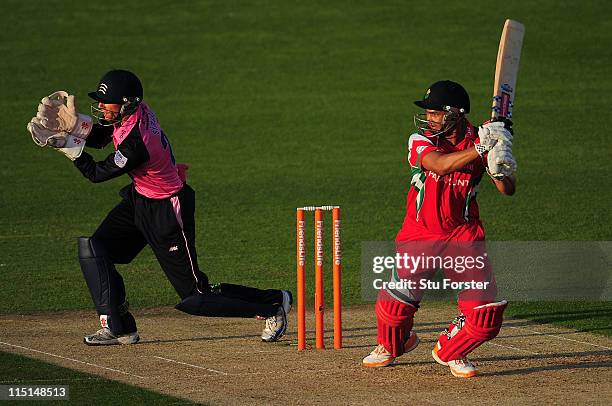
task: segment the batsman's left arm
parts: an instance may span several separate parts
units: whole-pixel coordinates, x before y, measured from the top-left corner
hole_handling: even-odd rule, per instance
[[[509,175],[500,180],[492,179],[496,187],[499,192],[505,195],[511,196],[515,194],[516,190],[516,179],[514,175]]]

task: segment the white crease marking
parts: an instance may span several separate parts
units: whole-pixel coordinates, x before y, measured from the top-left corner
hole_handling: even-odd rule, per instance
[[[495,343],[489,342],[488,344],[500,347],[512,349],[517,351],[521,351],[536,355],[539,355],[539,353],[531,351],[516,347],[507,345],[503,345]]]
[[[34,349],[26,347],[8,343],[0,341],[0,344],[16,348],[18,348],[50,356],[82,364],[95,367],[100,368],[111,371],[126,375],[133,376],[142,379],[145,377],[115,369],[75,359]]]
[[[563,337],[552,334],[545,333],[521,327],[507,326],[507,328],[509,328],[523,330],[542,335],[559,339],[578,343],[592,346],[602,348],[609,350],[612,350],[612,348],[588,342],[577,340],[572,339],[565,337]]]
[[[179,364],[189,366],[195,368],[206,370],[210,372],[216,373],[222,375],[228,375],[227,373],[209,368],[204,367],[187,363],[170,359],[162,357],[156,356],[153,357],[159,359],[160,359],[165,361]]]

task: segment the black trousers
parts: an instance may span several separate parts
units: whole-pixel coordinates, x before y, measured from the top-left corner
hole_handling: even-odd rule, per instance
[[[110,211],[91,238],[103,246],[110,261],[114,264],[126,264],[131,262],[142,250],[146,245],[150,246],[167,277],[181,299],[196,295],[205,295],[206,303],[210,303],[210,310],[201,314],[209,316],[268,317],[275,315],[283,299],[282,291],[274,289],[265,290],[230,284],[220,284],[211,289],[207,275],[199,270],[195,242],[195,192],[187,183],[177,194],[165,199],[151,199],[137,193],[132,184],[120,190],[121,202]],[[125,292],[122,278],[113,266],[114,278],[119,281],[116,289],[121,292]]]

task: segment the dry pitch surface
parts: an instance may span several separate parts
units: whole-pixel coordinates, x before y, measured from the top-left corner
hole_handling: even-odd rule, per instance
[[[252,320],[199,318],[185,315],[173,309],[152,309],[136,312],[142,340],[137,346],[88,347],[81,343],[82,335],[96,329],[95,316],[87,312],[19,316],[15,315],[0,315],[0,349],[194,401],[215,404],[278,403],[301,404],[370,404],[395,401],[401,404],[473,404],[475,399],[498,404],[547,403],[573,403],[606,404],[612,397],[612,339],[522,320],[507,320],[498,338],[476,350],[472,358],[481,370],[480,377],[466,380],[454,378],[447,369],[431,360],[430,351],[438,334],[456,314],[452,307],[422,308],[417,315],[415,329],[421,338],[421,344],[416,350],[399,358],[396,366],[380,369],[365,369],[360,364],[361,358],[371,350],[376,340],[375,318],[372,305],[348,308],[344,313],[345,348],[339,351],[296,351],[295,316],[292,312],[290,330],[281,342],[270,344],[262,343],[258,337],[263,323]],[[309,324],[309,344],[313,341],[312,328]],[[327,344],[332,347],[331,334],[327,332]],[[333,326],[328,318],[327,327]]]

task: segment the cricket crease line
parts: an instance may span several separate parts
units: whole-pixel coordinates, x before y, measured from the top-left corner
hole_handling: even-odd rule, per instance
[[[508,328],[517,329],[528,331],[534,333],[551,337],[563,340],[589,345],[610,350],[612,350],[612,348],[600,345],[582,341],[568,338],[559,336],[552,334],[545,333],[533,330],[520,327],[508,326]]]
[[[227,373],[209,368],[191,364],[166,358],[157,356],[152,356],[155,358],[163,360],[167,362],[170,362],[188,366],[195,368],[206,370],[210,372],[216,373],[222,375],[228,375]]]
[[[87,362],[82,361],[75,359],[66,357],[59,355],[46,352],[30,348],[12,344],[0,341],[0,344],[16,348],[18,348],[50,356],[82,364],[99,368],[127,375],[136,377],[142,379],[146,378],[145,377],[115,369]]]
[[[21,383],[26,384],[29,382],[66,382],[71,383],[69,382],[86,381],[99,381],[103,379],[102,377],[93,377],[89,378],[69,378],[47,379],[22,379],[4,380],[0,381],[0,384],[13,383]]]
[[[512,349],[518,351],[526,352],[531,354],[538,355],[539,355],[539,353],[531,351],[516,347],[507,345],[503,345],[495,343],[489,342],[488,344],[500,347]]]
[[[266,374],[268,372],[254,372],[232,373],[228,373],[200,366],[179,361],[158,356],[153,356],[153,357],[167,362],[179,364],[216,373],[218,375],[199,375],[200,378],[207,377],[213,377],[221,375],[228,376],[246,376]],[[294,370],[290,372],[304,373],[312,371],[317,373],[326,372],[337,372],[337,369],[317,370],[313,370],[308,369],[304,370]]]
[[[285,374],[293,374],[291,373],[303,374],[311,372],[318,373],[334,372],[339,372],[338,369],[317,370],[315,369],[306,369],[302,370],[297,370],[285,371]],[[237,377],[258,375],[267,374],[271,374],[268,372],[245,372],[241,373],[226,373],[225,376]],[[197,375],[198,378],[215,377],[219,378],[219,375]],[[202,392],[209,391],[209,389],[203,389],[199,390],[195,390],[192,392]]]

